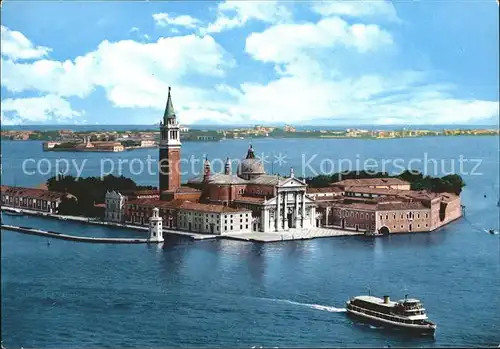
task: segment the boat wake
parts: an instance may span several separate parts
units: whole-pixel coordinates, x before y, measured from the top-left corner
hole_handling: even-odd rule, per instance
[[[331,306],[322,305],[316,304],[302,303],[289,300],[281,299],[262,298],[262,299],[270,301],[285,303],[300,306],[309,307],[309,308],[318,310],[323,311],[331,312],[335,313],[346,312],[346,308],[339,308]]]
[[[495,230],[494,229],[492,234],[489,230],[485,229],[483,229],[484,232],[494,235],[499,235],[499,231]]]

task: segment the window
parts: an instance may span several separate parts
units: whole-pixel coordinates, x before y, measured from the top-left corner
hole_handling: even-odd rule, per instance
[[[247,229],[248,229],[248,224],[244,227]]]
[[[230,226],[230,230],[232,231],[233,230],[233,226]]]
[[[244,229],[243,228],[243,225],[240,225],[240,230]]]
[[[388,215],[386,215],[386,219],[388,219]]]

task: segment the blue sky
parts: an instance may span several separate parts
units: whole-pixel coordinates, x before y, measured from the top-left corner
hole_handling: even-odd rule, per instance
[[[370,1],[348,0],[294,2],[288,1],[238,1],[216,2],[203,1],[125,2],[29,2],[4,0],[2,11],[1,114],[3,124],[154,124],[160,120],[166,100],[168,86],[172,86],[174,106],[182,124],[247,124],[274,123],[335,125],[387,124],[498,124],[499,45],[498,30],[498,3],[494,0],[456,1]]]

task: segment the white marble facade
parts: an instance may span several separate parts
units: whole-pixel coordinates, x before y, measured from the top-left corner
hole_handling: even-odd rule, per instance
[[[299,179],[291,177],[279,182],[275,189],[275,197],[265,201],[261,206],[261,215],[258,230],[262,232],[273,232],[286,231],[292,229],[304,229],[311,228],[316,226],[316,206],[313,200],[306,195],[306,183]]]
[[[105,196],[105,220],[112,222],[122,222],[124,219],[125,208],[126,200],[125,196],[116,191],[108,191]]]

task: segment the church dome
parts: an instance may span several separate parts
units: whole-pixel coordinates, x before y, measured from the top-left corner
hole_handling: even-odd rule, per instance
[[[262,175],[266,173],[262,162],[260,159],[256,158],[252,146],[250,146],[246,158],[239,164],[238,169],[238,176],[239,176],[245,179],[250,179],[254,177]]]

